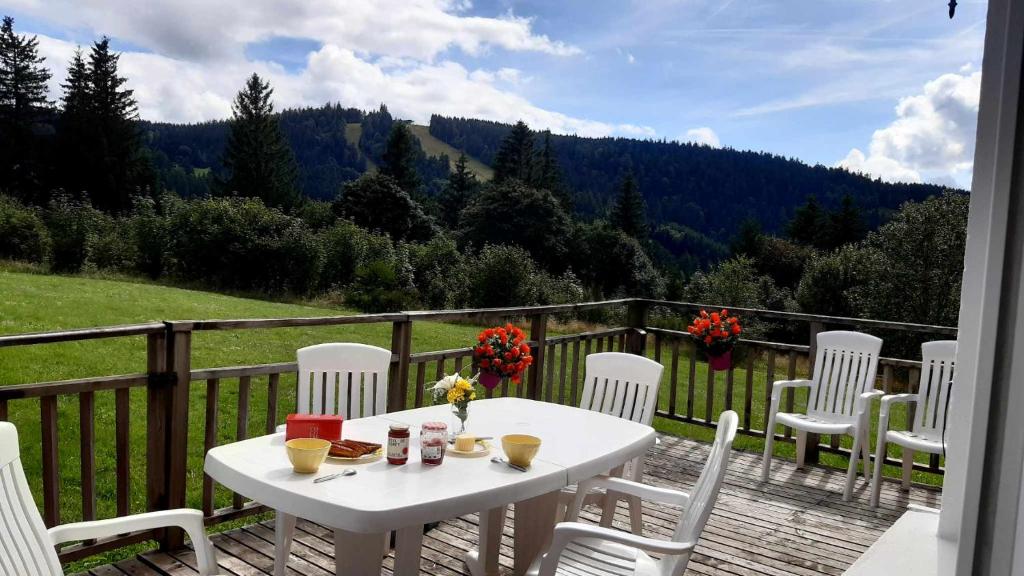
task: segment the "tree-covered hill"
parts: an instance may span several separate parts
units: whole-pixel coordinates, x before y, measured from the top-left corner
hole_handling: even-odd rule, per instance
[[[577,211],[589,215],[602,215],[607,212],[618,184],[627,173],[632,172],[646,201],[652,224],[674,223],[691,228],[719,241],[727,241],[737,230],[740,223],[751,218],[760,222],[765,232],[779,234],[808,196],[815,195],[826,208],[833,209],[839,206],[844,196],[850,195],[862,211],[868,225],[874,229],[905,201],[923,199],[941,192],[942,188],[932,185],[885,183],[839,169],[807,165],[797,160],[767,153],[714,148],[686,143],[618,138],[587,138],[575,136],[551,135],[551,141]],[[476,119],[435,116],[431,118],[430,133],[438,139],[492,166],[499,147],[512,129],[511,125]]]

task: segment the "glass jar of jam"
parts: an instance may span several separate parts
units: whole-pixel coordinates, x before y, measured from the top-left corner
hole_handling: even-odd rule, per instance
[[[424,464],[431,465],[438,465],[442,463],[445,452],[447,437],[447,424],[443,422],[427,422],[422,424],[420,437],[421,455],[421,460]]]
[[[410,439],[409,426],[404,424],[391,424],[389,430],[387,448],[387,460],[389,464],[401,465],[407,463]]]

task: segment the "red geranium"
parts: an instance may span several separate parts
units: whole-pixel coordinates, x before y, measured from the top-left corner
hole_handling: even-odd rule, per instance
[[[737,316],[729,316],[727,309],[723,309],[719,312],[709,312],[702,310],[687,329],[688,333],[693,337],[698,348],[710,356],[719,356],[731,350],[739,339],[742,329]]]
[[[521,329],[509,323],[503,326],[483,330],[478,336],[478,343],[473,349],[473,356],[481,372],[492,374],[501,378],[508,378],[514,383],[520,383],[523,371],[533,362],[530,348],[526,341],[526,336]]]

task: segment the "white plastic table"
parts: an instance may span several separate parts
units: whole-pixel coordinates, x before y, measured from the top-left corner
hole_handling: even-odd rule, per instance
[[[542,439],[541,449],[526,473],[480,458],[446,457],[442,466],[425,466],[419,459],[418,426],[425,421],[451,422],[449,406],[433,406],[347,421],[343,424],[343,437],[384,443],[390,423],[401,422],[412,426],[409,461],[404,466],[389,465],[386,460],[355,466],[358,474],[317,484],[311,479],[349,467],[327,461],[316,475],[294,474],[284,451],[284,434],[263,436],[214,448],[206,456],[205,470],[215,481],[262,504],[334,529],[337,574],[363,575],[380,573],[382,540],[388,531],[397,530],[395,575],[418,574],[423,524],[481,511],[479,548],[468,553],[465,561],[475,575],[498,574],[498,548],[507,506],[515,502],[515,573],[521,575],[550,540],[560,488],[605,472],[645,452],[656,441],[653,428],[593,411],[517,398],[477,400],[471,403],[467,431],[479,436],[494,436],[492,454],[501,455],[500,436],[511,433],[534,434]]]

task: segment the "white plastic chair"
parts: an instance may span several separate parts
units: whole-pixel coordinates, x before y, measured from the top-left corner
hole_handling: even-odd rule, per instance
[[[733,410],[721,413],[715,440],[705,466],[691,493],[650,486],[628,480],[603,476],[581,482],[579,491],[565,521],[555,527],[551,545],[547,551],[533,563],[527,572],[528,576],[565,576],[592,575],[677,576],[682,575],[715,503],[725,475],[738,424],[738,416]],[[681,506],[683,510],[670,541],[655,539],[576,521],[583,502],[583,495],[598,488],[626,494],[664,504]],[[660,559],[651,558],[647,552],[659,553]]]
[[[812,380],[776,381],[773,386],[762,468],[762,481],[768,480],[774,442],[775,425],[782,424],[797,430],[797,464],[802,466],[807,433],[837,435],[850,435],[854,438],[843,499],[848,501],[852,496],[857,470],[857,461],[862,456],[864,460],[864,476],[870,480],[869,414],[871,400],[883,393],[873,389],[882,340],[871,335],[848,331],[821,332],[817,336],[817,349]],[[810,388],[806,414],[778,412],[783,389],[805,387]]]
[[[949,394],[955,366],[956,341],[933,341],[922,344],[922,364],[918,392],[882,396],[881,400],[871,498],[871,506],[877,507],[880,498],[882,468],[886,452],[887,441],[902,446],[903,472],[902,476],[903,488],[909,489],[913,466],[914,452],[919,451],[934,454],[941,454],[944,448],[943,437]],[[897,431],[888,429],[891,406],[896,403],[915,403],[916,409],[909,430]]]
[[[297,398],[297,412],[301,414],[341,414],[346,420],[386,413],[387,402],[388,378],[392,355],[391,351],[379,347],[355,343],[327,343],[302,348],[297,351],[298,375]],[[296,516],[277,511],[275,515],[275,557],[274,576],[284,576],[296,525]]]
[[[579,407],[629,420],[650,426],[653,421],[664,367],[659,363],[639,355],[617,352],[592,353],[586,357],[584,384]],[[638,456],[625,467],[614,470],[612,474],[638,482],[642,481],[643,469],[643,456]],[[638,534],[642,533],[642,512],[640,498],[627,496],[633,533]],[[594,503],[594,498],[599,497],[605,509],[614,508],[616,502],[605,495],[593,494],[584,504]],[[561,502],[567,508],[577,491],[571,488],[563,490]],[[612,515],[608,514],[602,525],[611,526]]]
[[[188,534],[195,550],[200,576],[214,576],[217,567],[216,554],[205,533],[202,513],[197,510],[182,509],[152,512],[110,519],[67,524],[46,529],[30,491],[20,459],[18,437],[15,426],[8,422],[0,422],[0,574],[23,576],[56,576],[64,574],[54,546],[67,542],[110,537],[131,532],[169,527],[180,527]]]

